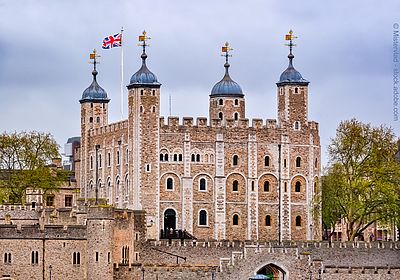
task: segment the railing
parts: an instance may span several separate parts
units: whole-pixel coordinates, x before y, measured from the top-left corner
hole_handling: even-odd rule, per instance
[[[192,239],[190,240],[196,239],[193,235],[189,233],[185,230],[177,229],[173,229],[165,230],[161,229],[160,234],[160,239],[182,239],[180,240],[187,239]]]

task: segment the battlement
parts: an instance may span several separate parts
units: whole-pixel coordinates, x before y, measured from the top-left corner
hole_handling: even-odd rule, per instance
[[[337,274],[335,273],[342,274],[394,274],[392,273],[400,274],[400,266],[364,266],[360,267],[346,266],[325,266],[322,270],[323,275],[324,274]]]
[[[319,128],[319,123],[318,123],[314,121],[309,121],[308,123],[311,130],[317,130],[318,132]]]
[[[163,240],[155,241],[153,240],[149,243],[154,246],[165,247],[212,247],[245,248],[301,248],[305,250],[310,249],[315,249],[328,248],[335,249],[342,248],[379,249],[400,249],[400,242],[387,241],[369,242],[360,241],[354,242],[348,241],[344,242],[336,241],[331,242],[323,241],[285,241],[281,243],[274,241],[269,242],[267,241],[234,241],[222,240],[224,241],[211,240],[207,241],[203,240],[196,240],[192,241],[186,240],[180,241],[182,240]]]
[[[109,124],[105,126],[91,130],[90,129],[89,135],[92,136],[101,135],[107,133],[115,132],[129,128],[128,127],[128,120],[125,120],[121,121]]]
[[[42,230],[39,225],[0,225],[0,239],[67,239],[84,240],[87,238],[86,234],[87,230],[85,225],[70,225],[66,226],[60,225],[45,225]]]
[[[181,119],[175,116],[171,116],[167,118],[167,123],[165,123],[165,118],[160,116],[159,123],[161,128],[181,128],[185,129],[194,127],[203,128],[224,128],[261,129],[276,129],[278,128],[276,119],[266,119],[265,121],[262,119],[251,119],[253,120],[245,119],[241,119],[237,120],[229,119],[223,121],[219,119],[213,119],[209,120],[205,117],[198,117],[194,122],[194,118],[190,117],[184,117]],[[251,121],[251,127],[250,123]]]

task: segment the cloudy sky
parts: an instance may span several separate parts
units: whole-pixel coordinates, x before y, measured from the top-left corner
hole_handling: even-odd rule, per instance
[[[110,97],[110,123],[120,119],[120,49],[101,50],[101,40],[107,35],[118,32],[122,25],[125,29],[124,66],[126,85],[131,75],[140,67],[140,49],[137,45],[137,36],[145,29],[152,39],[148,54],[148,65],[162,84],[161,115],[168,116],[168,95],[172,101],[172,116],[208,116],[208,99],[212,86],[222,78],[224,61],[220,54],[220,47],[227,40],[234,49],[231,64],[231,77],[240,84],[246,96],[248,118],[276,118],[276,82],[287,65],[288,50],[284,45],[284,34],[292,28],[298,36],[294,65],[310,83],[309,118],[320,123],[320,132],[325,162],[327,146],[341,120],[354,118],[377,125],[384,124],[393,128],[400,137],[400,121],[395,121],[393,111],[393,25],[400,22],[400,0],[318,1],[216,0],[188,1],[182,0],[158,1],[116,0],[112,1],[40,0],[0,0],[0,131],[38,130],[52,133],[61,146],[68,138],[80,135],[80,98],[83,91],[91,82],[91,66],[88,62],[89,54],[96,47],[101,55],[98,80]]]

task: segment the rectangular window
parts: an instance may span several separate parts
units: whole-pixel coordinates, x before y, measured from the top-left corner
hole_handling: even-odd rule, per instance
[[[34,265],[38,265],[38,261],[39,257],[38,258],[39,254],[38,251],[32,251],[31,254],[31,264]]]
[[[111,261],[111,254],[112,253],[108,252],[108,263],[112,262]]]
[[[99,260],[99,252],[96,252],[95,255],[95,261],[98,262]]]
[[[73,196],[71,195],[65,195],[65,207],[72,207],[73,203]]]
[[[51,207],[55,206],[54,205],[54,195],[47,195],[46,198],[46,206]]]
[[[11,253],[4,253],[4,263],[6,264],[10,264],[11,262]]]

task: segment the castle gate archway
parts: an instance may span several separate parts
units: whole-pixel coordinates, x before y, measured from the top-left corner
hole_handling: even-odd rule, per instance
[[[256,275],[250,278],[248,279],[250,280],[257,279],[276,280],[287,280],[287,277],[285,271],[277,265],[271,263],[264,266],[256,272]]]

